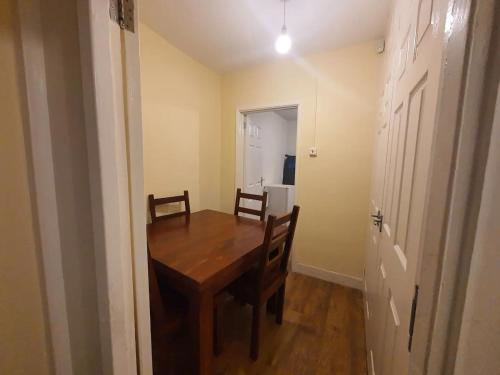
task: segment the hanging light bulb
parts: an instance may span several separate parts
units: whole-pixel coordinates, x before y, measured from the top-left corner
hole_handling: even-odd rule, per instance
[[[278,37],[275,43],[275,48],[277,52],[281,54],[285,54],[288,53],[291,48],[292,42],[290,36],[287,34],[285,26],[283,26],[281,34]]]
[[[286,23],[286,1],[288,0],[282,0],[283,2],[283,24],[280,35],[278,37],[275,43],[275,48],[277,52],[281,54],[285,54],[289,52],[291,48],[292,44],[292,42],[290,37],[287,32]]]

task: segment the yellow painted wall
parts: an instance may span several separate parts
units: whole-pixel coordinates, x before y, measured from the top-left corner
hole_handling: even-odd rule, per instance
[[[145,25],[140,24],[140,42],[143,115],[145,194],[153,193],[160,196],[181,194],[184,189],[189,189],[192,210],[211,208],[220,209],[221,93],[221,76],[207,68],[172,46],[162,37]]]
[[[367,229],[373,134],[376,120],[377,103],[382,91],[381,78],[383,58],[375,53],[375,42],[370,42],[302,58],[282,60],[249,68],[224,75],[222,83],[222,181],[221,192],[222,208],[230,213],[234,203],[235,182],[235,125],[237,109],[251,108],[294,103],[299,103],[297,163],[297,203],[302,207],[295,241],[294,256],[298,263],[358,278],[363,276],[365,242]],[[308,147],[317,145],[318,158],[307,157]]]
[[[27,159],[27,141],[23,127],[22,84],[19,68],[20,62],[17,55],[19,44],[17,32],[18,24],[14,0],[0,1],[0,115],[0,169],[2,176],[0,186],[0,374],[18,375],[31,374],[50,374],[49,351],[47,337],[48,332],[45,309],[42,297],[41,268],[34,228],[32,204],[29,186],[29,171]]]

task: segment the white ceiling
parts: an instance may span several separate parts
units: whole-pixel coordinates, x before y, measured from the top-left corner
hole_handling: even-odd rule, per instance
[[[282,0],[142,0],[140,12],[142,21],[164,37],[175,46],[202,63],[220,72],[231,70],[256,63],[284,57],[278,55],[274,50],[274,42],[281,29],[282,21]],[[337,48],[356,43],[380,38],[384,35],[385,27],[388,17],[390,0],[288,0],[287,5],[287,25],[293,44],[291,56],[302,55]]]

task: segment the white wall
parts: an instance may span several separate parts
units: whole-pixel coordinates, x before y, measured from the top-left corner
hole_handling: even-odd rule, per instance
[[[287,152],[285,152],[289,155],[296,155],[297,132],[297,120],[291,120],[287,121]]]
[[[248,115],[247,120],[252,123],[260,126],[262,130],[262,157],[264,185],[269,184],[281,184],[283,176],[283,169],[285,154],[295,155],[296,131],[296,123],[287,121],[282,117],[272,111],[252,113]]]

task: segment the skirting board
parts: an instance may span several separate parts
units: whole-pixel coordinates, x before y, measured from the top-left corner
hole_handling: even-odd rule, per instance
[[[293,267],[293,272],[299,273],[326,281],[334,283],[359,290],[363,290],[363,279],[354,277],[327,270],[309,265],[299,263],[295,263]]]

